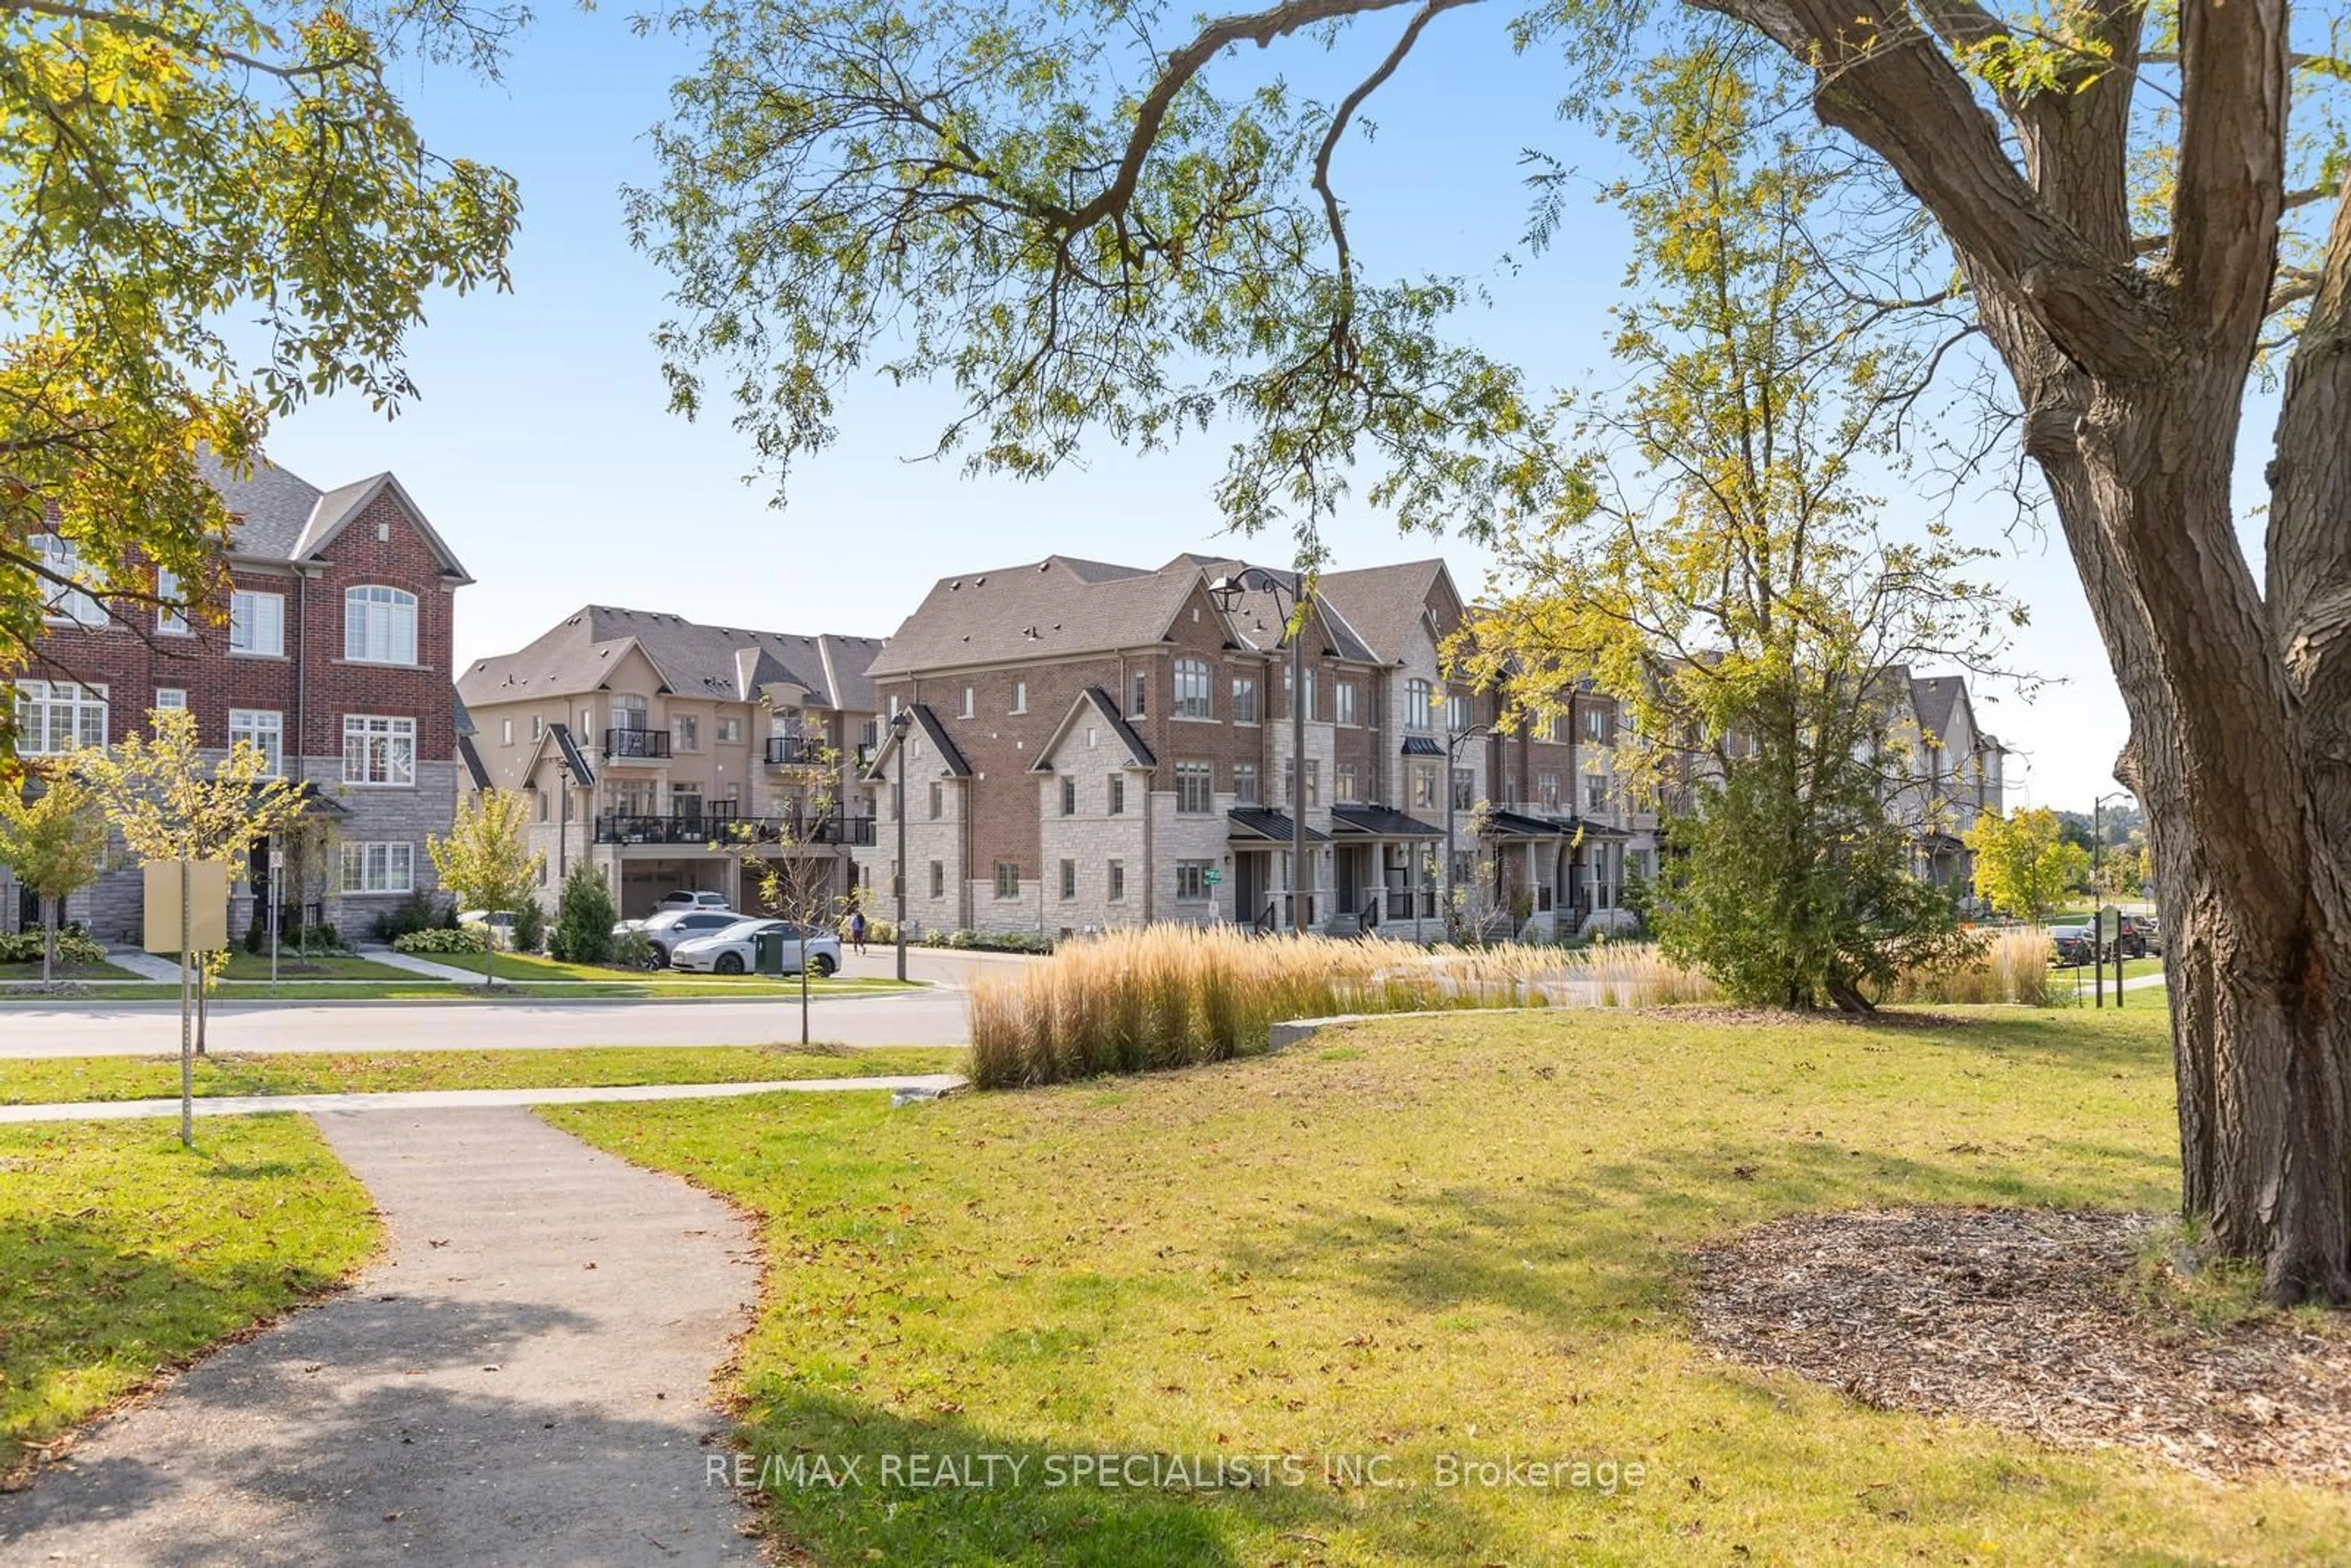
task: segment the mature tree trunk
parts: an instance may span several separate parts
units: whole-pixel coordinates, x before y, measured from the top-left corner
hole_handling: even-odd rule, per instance
[[[1988,337],[2011,372],[2025,407],[2024,449],[2044,476],[2133,724],[2116,775],[2141,795],[2167,919],[2185,1206],[2225,1254],[2260,1260],[2271,1299],[2351,1301],[2351,193],[2346,193],[2290,374],[2273,466],[2267,593],[2256,583],[2234,533],[2231,487],[2245,385],[2271,300],[2283,189],[2286,66],[2284,0],[2182,7],[2179,154],[2172,224],[2158,266],[2142,267],[2130,221],[2126,161],[2143,7],[2118,5],[2096,18],[2113,63],[2104,75],[1998,105],[2025,157],[2017,170],[1993,121],[1939,47],[1858,44],[1836,0],[1698,0],[1741,19],[1819,68],[1819,114],[1881,155],[1938,221],[1964,267]],[[1975,6],[1928,0],[1914,12],[1949,45],[1980,42],[2006,25]]]

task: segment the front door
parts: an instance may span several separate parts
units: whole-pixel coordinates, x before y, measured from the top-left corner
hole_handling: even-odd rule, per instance
[[[1238,852],[1234,854],[1234,909],[1236,921],[1246,925],[1256,922],[1264,912],[1261,907],[1265,890],[1265,858],[1260,852]]]
[[[1352,916],[1358,912],[1358,891],[1360,881],[1360,857],[1368,852],[1359,846],[1343,846],[1336,852],[1338,914],[1342,916]]]

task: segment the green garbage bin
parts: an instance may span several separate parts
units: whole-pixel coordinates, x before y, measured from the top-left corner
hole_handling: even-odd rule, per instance
[[[780,930],[764,930],[754,934],[755,951],[754,972],[764,975],[781,976],[784,972],[785,933]]]

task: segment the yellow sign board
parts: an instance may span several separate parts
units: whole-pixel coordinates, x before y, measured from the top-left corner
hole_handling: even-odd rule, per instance
[[[183,871],[185,867],[189,927],[185,949],[192,952],[220,950],[229,946],[227,914],[231,868],[225,862],[175,861],[151,862],[144,866],[144,950],[160,954],[176,954],[183,950],[181,925]]]

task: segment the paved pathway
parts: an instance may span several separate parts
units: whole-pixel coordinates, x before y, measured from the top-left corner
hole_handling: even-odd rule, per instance
[[[146,979],[166,981],[176,985],[181,977],[177,961],[141,950],[124,947],[111,947],[106,950],[106,961]]]
[[[192,1103],[195,1115],[375,1111],[438,1112],[551,1104],[721,1097],[786,1092],[824,1092],[891,1090],[943,1092],[968,1082],[959,1074],[937,1073],[712,1083],[230,1096],[196,1096]],[[0,1104],[0,1124],[177,1117],[182,1103],[175,1098]]]
[[[440,980],[476,985],[483,985],[483,977],[478,973],[449,965],[435,963],[428,958],[399,952],[389,946],[363,946],[354,950],[359,956],[394,968]]]
[[[341,1051],[794,1043],[801,1038],[797,998],[699,1000],[559,1000],[516,997],[498,1002],[423,1001],[313,1005],[252,1003],[215,998],[209,1009],[208,1044],[215,1051]],[[178,1051],[177,1003],[127,1003],[85,1000],[68,1005],[10,1004],[0,1009],[0,1058],[170,1054]],[[961,1045],[969,1041],[966,998],[959,992],[942,989],[812,1001],[811,1039],[852,1045]]]
[[[103,1422],[26,1493],[0,1497],[0,1563],[190,1567],[328,1563],[391,1568],[757,1564],[732,1493],[705,1480],[726,1422],[710,1406],[710,1378],[756,1302],[759,1258],[751,1228],[720,1200],[590,1148],[516,1108],[415,1114],[384,1110],[321,1115],[326,1137],[373,1195],[390,1231],[390,1252],[348,1292],[204,1362],[152,1401]]]

